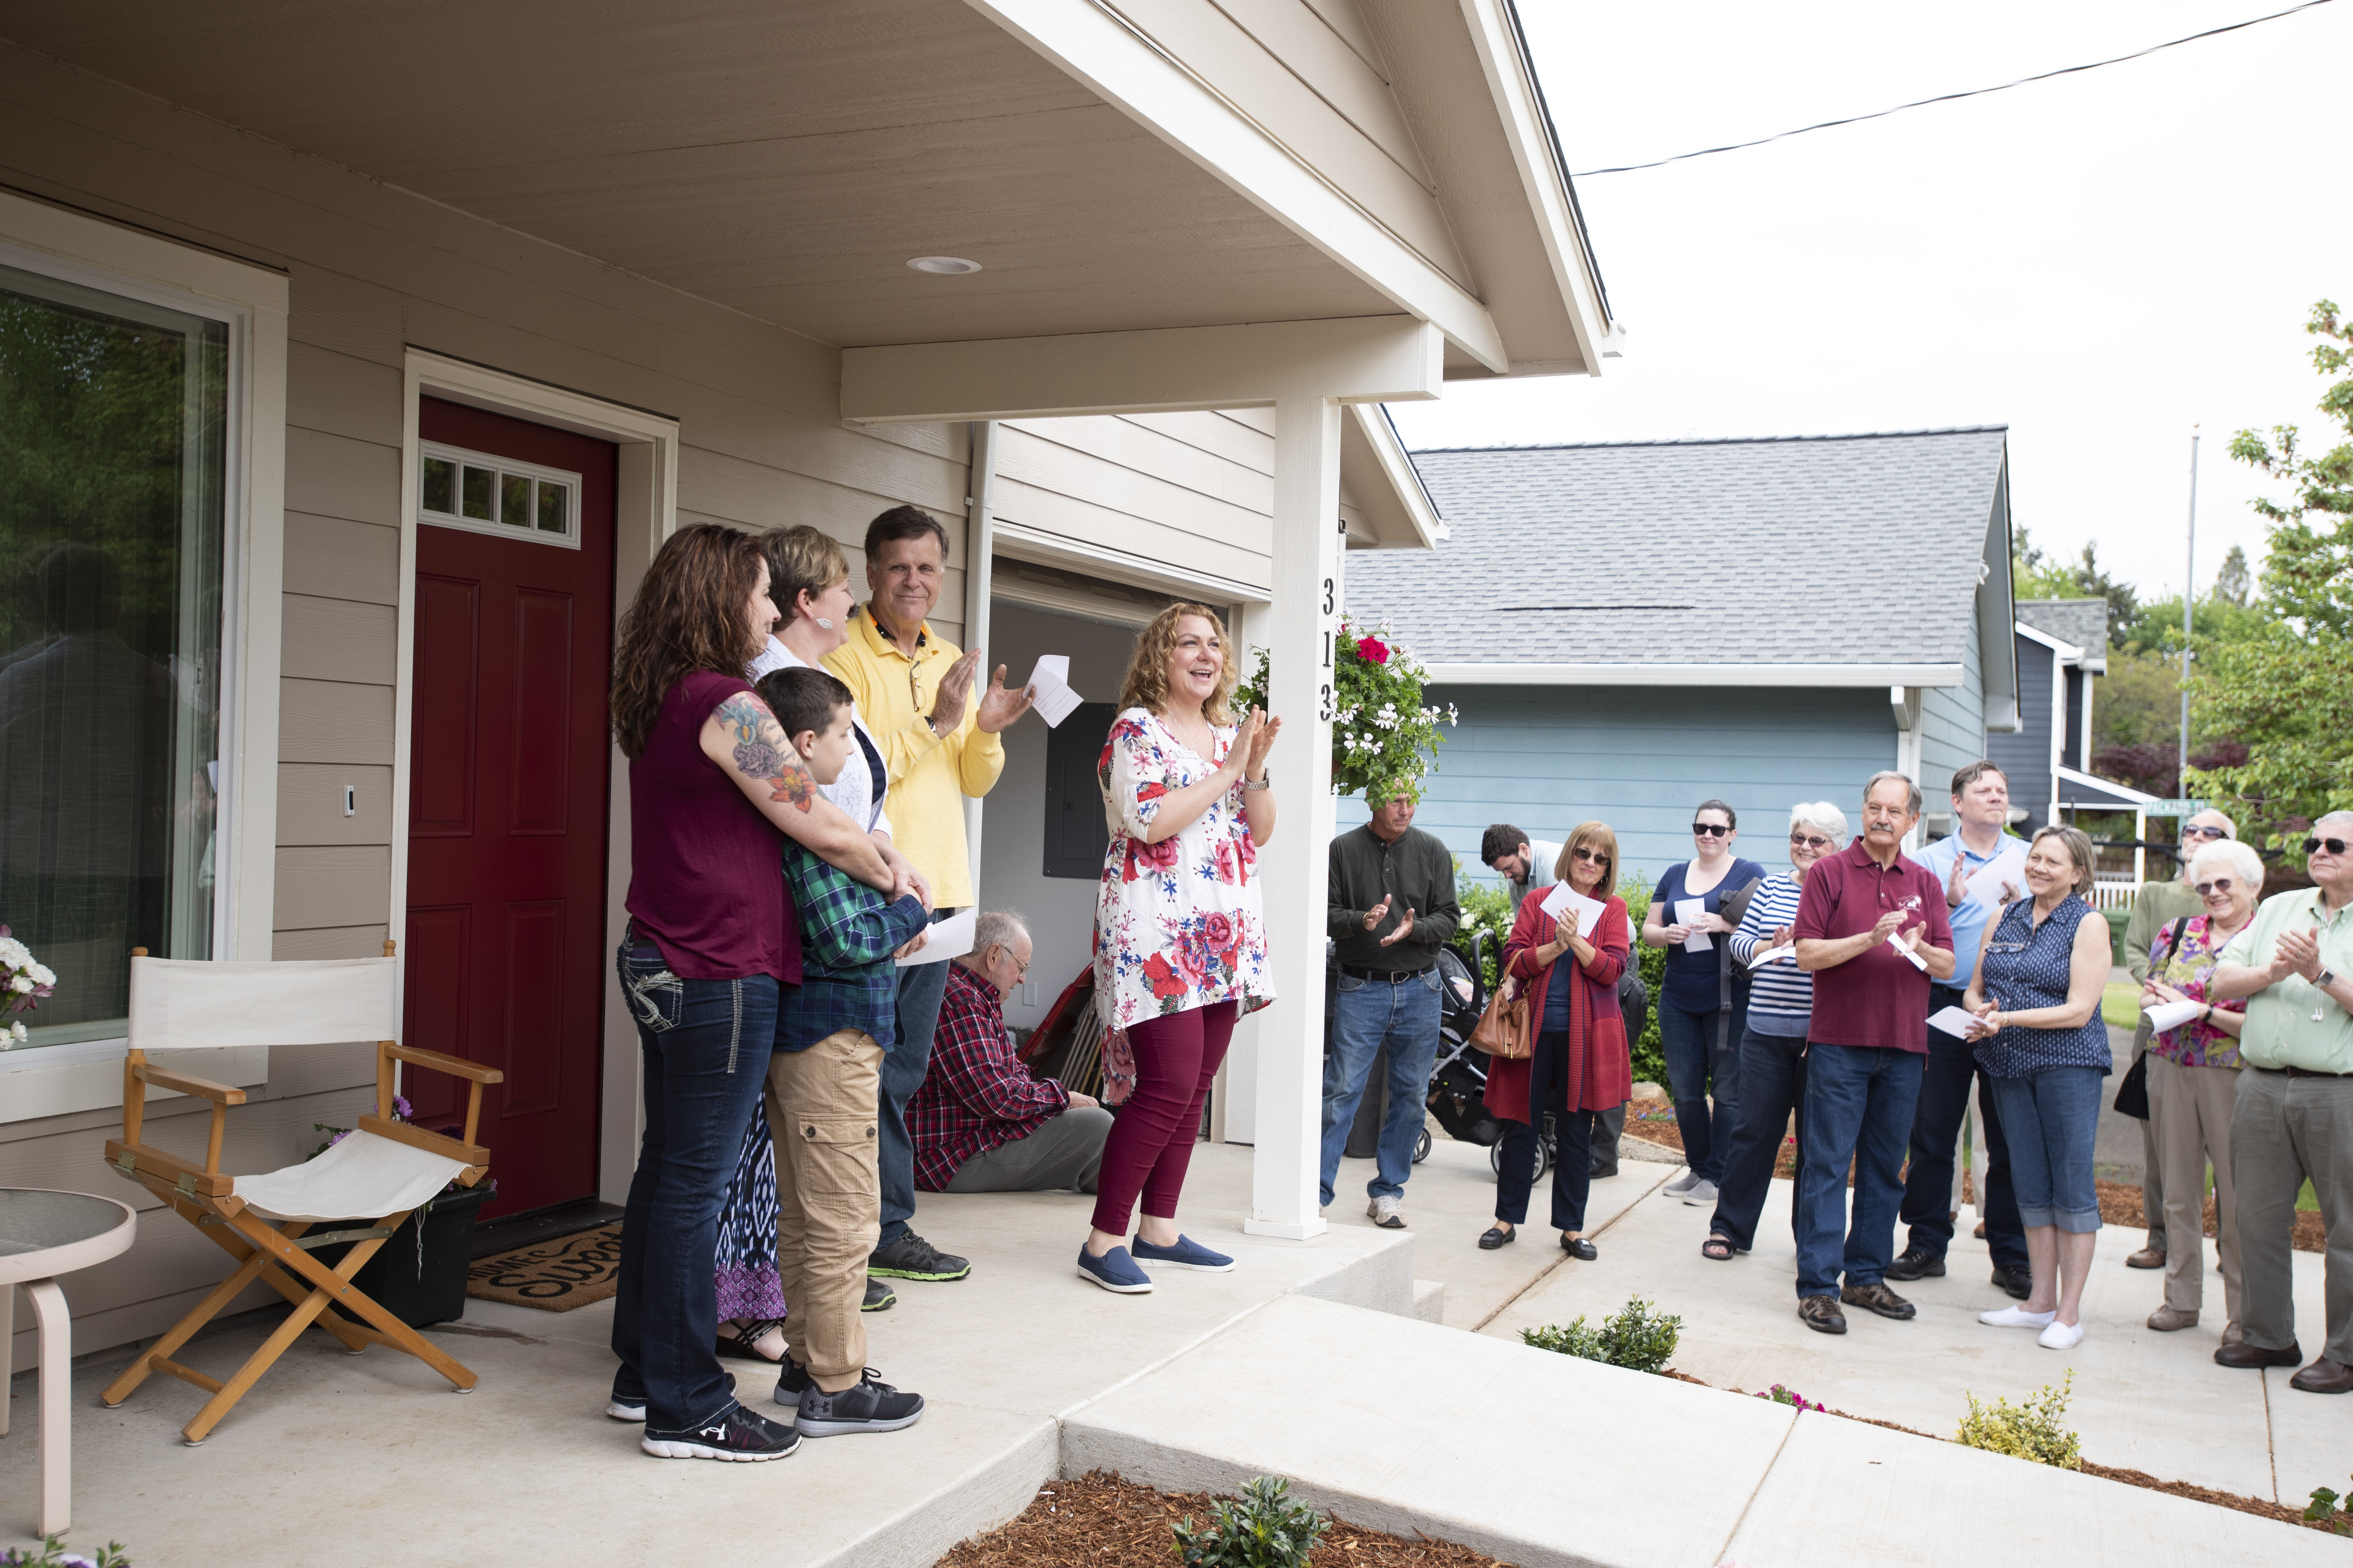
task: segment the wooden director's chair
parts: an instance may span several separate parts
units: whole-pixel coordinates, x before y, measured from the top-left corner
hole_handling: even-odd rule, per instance
[[[155,1370],[208,1390],[212,1397],[183,1430],[189,1445],[198,1445],[305,1329],[315,1322],[356,1355],[373,1342],[405,1350],[469,1393],[477,1376],[368,1297],[351,1280],[411,1213],[455,1180],[470,1187],[485,1173],[490,1152],[474,1144],[483,1085],[502,1081],[502,1072],[458,1058],[396,1044],[401,996],[391,941],[382,959],[280,963],[163,961],[133,950],[122,1137],[105,1145],[111,1166],[146,1187],[237,1261],[221,1284],[102,1392],[102,1404],[117,1407]],[[376,1107],[349,1136],[311,1160],[265,1174],[232,1177],[219,1170],[227,1109],[248,1100],[243,1090],[150,1064],[146,1050],[245,1046],[315,1047],[374,1038],[376,1044]],[[173,1360],[181,1346],[258,1279],[283,1295],[294,1310],[233,1376],[220,1381]],[[462,1141],[391,1120],[396,1061],[455,1075],[471,1083]],[[202,1167],[142,1142],[143,1102],[149,1084],[213,1101]],[[310,1250],[339,1241],[355,1244],[332,1270]],[[322,1222],[340,1222],[340,1227],[310,1234]]]

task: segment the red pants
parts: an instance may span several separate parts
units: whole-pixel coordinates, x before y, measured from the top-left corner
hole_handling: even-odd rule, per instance
[[[1135,1089],[1118,1112],[1103,1148],[1092,1226],[1107,1234],[1124,1237],[1139,1191],[1145,1215],[1173,1219],[1212,1079],[1224,1058],[1240,1010],[1231,1000],[1145,1020],[1130,1028],[1127,1035],[1138,1073]]]

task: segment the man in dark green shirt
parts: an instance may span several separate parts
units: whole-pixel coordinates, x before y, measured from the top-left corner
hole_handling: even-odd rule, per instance
[[[1425,1113],[1425,1098],[1439,1037],[1440,983],[1436,953],[1453,937],[1460,921],[1451,855],[1435,836],[1410,827],[1417,801],[1403,790],[1373,805],[1372,821],[1331,841],[1329,853],[1327,933],[1335,942],[1339,971],[1331,1047],[1325,1060],[1321,1159],[1321,1203],[1332,1203],[1337,1165],[1375,1061],[1386,1052],[1388,1103],[1377,1146],[1376,1176],[1368,1184],[1368,1216],[1384,1228],[1405,1228],[1400,1200]]]

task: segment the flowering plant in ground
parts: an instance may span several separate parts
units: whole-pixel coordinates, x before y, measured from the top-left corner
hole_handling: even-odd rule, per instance
[[[1285,1479],[1261,1476],[1246,1483],[1241,1499],[1215,1502],[1209,1525],[1197,1529],[1190,1514],[1171,1528],[1186,1568],[1307,1568],[1310,1554],[1330,1524],[1309,1506],[1290,1501]]]
[[[1809,1410],[1824,1412],[1827,1408],[1820,1403],[1809,1401],[1795,1391],[1777,1383],[1767,1391],[1758,1393],[1756,1397],[1784,1405],[1792,1405],[1801,1412]]]
[[[47,1536],[37,1555],[26,1550],[11,1549],[0,1553],[0,1568],[130,1568],[130,1559],[124,1555],[119,1543],[111,1542],[90,1554],[65,1551],[62,1536]]]
[[[1521,1331],[1524,1342],[1532,1347],[1597,1361],[1639,1372],[1658,1373],[1672,1356],[1678,1342],[1682,1320],[1679,1315],[1653,1315],[1651,1301],[1633,1296],[1620,1312],[1606,1320],[1598,1330],[1589,1328],[1581,1315],[1567,1327],[1554,1325]]]
[[[2326,1528],[2333,1533],[2342,1536],[2353,1536],[2353,1516],[2339,1510],[2337,1504],[2347,1500],[2332,1489],[2318,1486],[2311,1491],[2309,1503],[2302,1517],[2307,1521]]]
[[[1419,799],[1422,782],[1434,764],[1434,751],[1443,741],[1438,726],[1460,721],[1455,706],[1423,706],[1424,667],[1409,649],[1390,640],[1387,623],[1367,630],[1343,616],[1333,638],[1332,787],[1340,794],[1362,792],[1369,803],[1399,795]],[[1258,647],[1254,668],[1236,691],[1238,708],[1269,707],[1269,654]]]
[[[0,1015],[33,1012],[38,1001],[53,995],[57,979],[55,973],[37,961],[24,942],[12,935],[8,925],[0,924]],[[0,1050],[12,1049],[27,1042],[28,1027],[21,1019],[11,1019],[0,1026]]]
[[[1990,1405],[1981,1405],[1972,1394],[1965,1394],[1970,1410],[1959,1426],[1956,1440],[1964,1445],[2066,1469],[2081,1468],[2079,1435],[2061,1425],[2072,1394],[2072,1368],[2059,1386],[2046,1385],[2021,1406],[1998,1397]]]

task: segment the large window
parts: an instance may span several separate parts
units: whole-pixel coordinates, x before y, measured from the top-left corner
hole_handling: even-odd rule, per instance
[[[225,323],[0,266],[0,920],[58,975],[56,994],[27,1017],[30,1048],[117,1037],[124,1031],[131,949],[175,957],[214,957],[224,520],[227,438],[228,335]]]

